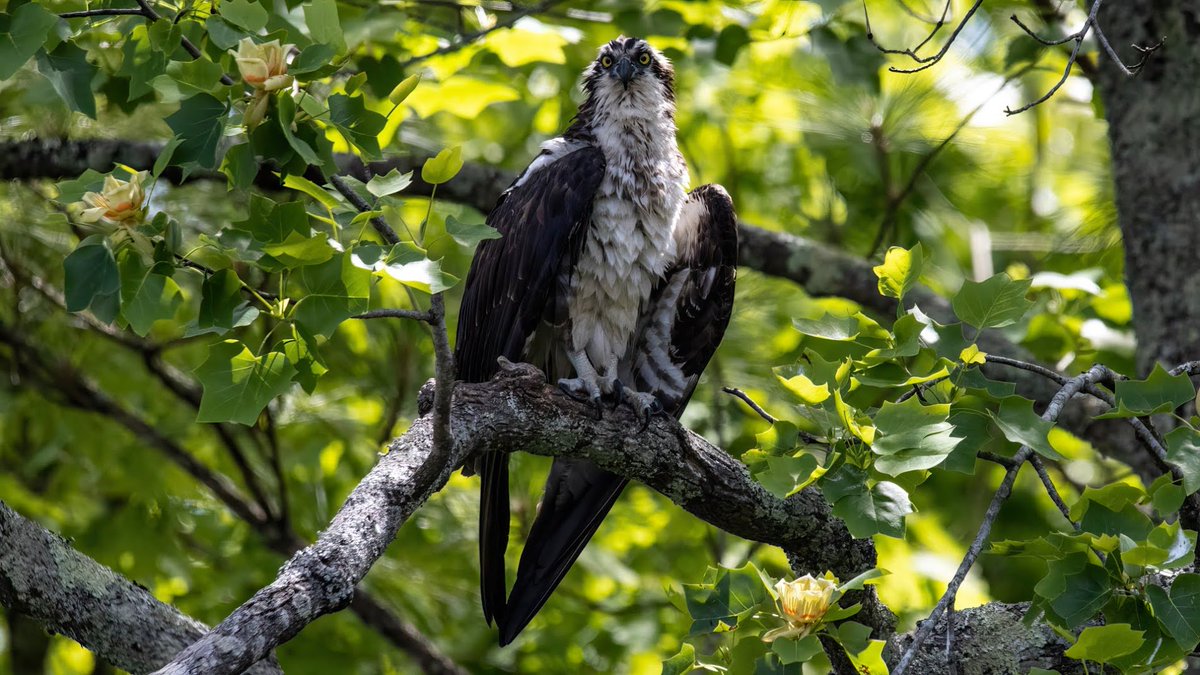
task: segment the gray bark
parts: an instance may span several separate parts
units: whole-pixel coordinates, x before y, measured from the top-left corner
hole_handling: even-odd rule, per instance
[[[1166,37],[1165,47],[1154,53],[1136,76],[1129,77],[1103,57],[1095,77],[1103,97],[1108,123],[1120,227],[1124,240],[1126,280],[1132,300],[1140,370],[1147,373],[1155,362],[1169,363],[1186,361],[1188,355],[1200,352],[1200,259],[1196,254],[1200,247],[1200,124],[1200,6],[1193,0],[1124,0],[1104,4],[1098,14],[1099,24],[1127,63],[1136,63],[1140,57],[1129,45],[1149,46]]]
[[[173,655],[205,634],[206,626],[155,599],[149,592],[72,548],[68,542],[18,514],[0,501],[0,602],[10,614],[22,614],[57,632],[70,637],[118,667],[133,673],[147,673],[167,663]],[[260,675],[282,673],[268,650],[259,657],[270,659],[254,665],[250,672]]]

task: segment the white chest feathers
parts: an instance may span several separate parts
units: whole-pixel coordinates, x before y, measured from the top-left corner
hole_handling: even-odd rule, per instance
[[[657,281],[676,255],[673,233],[684,198],[688,172],[676,145],[673,119],[665,115],[639,116],[599,117],[592,126],[593,134],[606,159],[606,172],[594,201],[591,227],[572,277],[569,310],[571,325],[571,348],[586,351],[590,361],[601,370],[615,365],[626,353],[640,311]]]

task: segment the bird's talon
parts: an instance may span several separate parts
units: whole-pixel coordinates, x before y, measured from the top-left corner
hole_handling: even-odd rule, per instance
[[[624,384],[618,379],[614,379],[612,386],[612,401],[610,409],[615,410],[626,398]]]

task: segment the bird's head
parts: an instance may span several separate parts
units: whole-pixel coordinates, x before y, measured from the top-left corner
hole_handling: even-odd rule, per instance
[[[642,39],[622,36],[602,46],[596,58],[584,73],[584,88],[590,96],[606,99],[611,103],[649,108],[659,103],[673,103],[674,71],[668,59]]]

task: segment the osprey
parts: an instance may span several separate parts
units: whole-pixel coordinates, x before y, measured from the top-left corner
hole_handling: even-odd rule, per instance
[[[718,185],[706,185],[686,194],[688,171],[676,143],[673,70],[667,59],[641,39],[619,38],[605,45],[584,73],[585,99],[565,134],[543,144],[540,154],[501,196],[487,220],[503,237],[480,243],[469,273],[458,323],[456,358],[459,379],[470,382],[486,381],[498,370],[497,357],[536,364],[571,397],[586,401],[601,415],[603,400],[630,405],[645,425],[659,411],[679,417],[728,324],[733,300],[737,246],[736,220],[729,195]],[[555,458],[543,497],[521,557],[512,594],[506,599],[505,556],[509,535],[508,455],[489,451],[476,460],[475,470],[481,475],[480,540],[481,592],[485,620],[498,622],[501,646],[510,643],[547,601],[628,482],[582,459]]]

